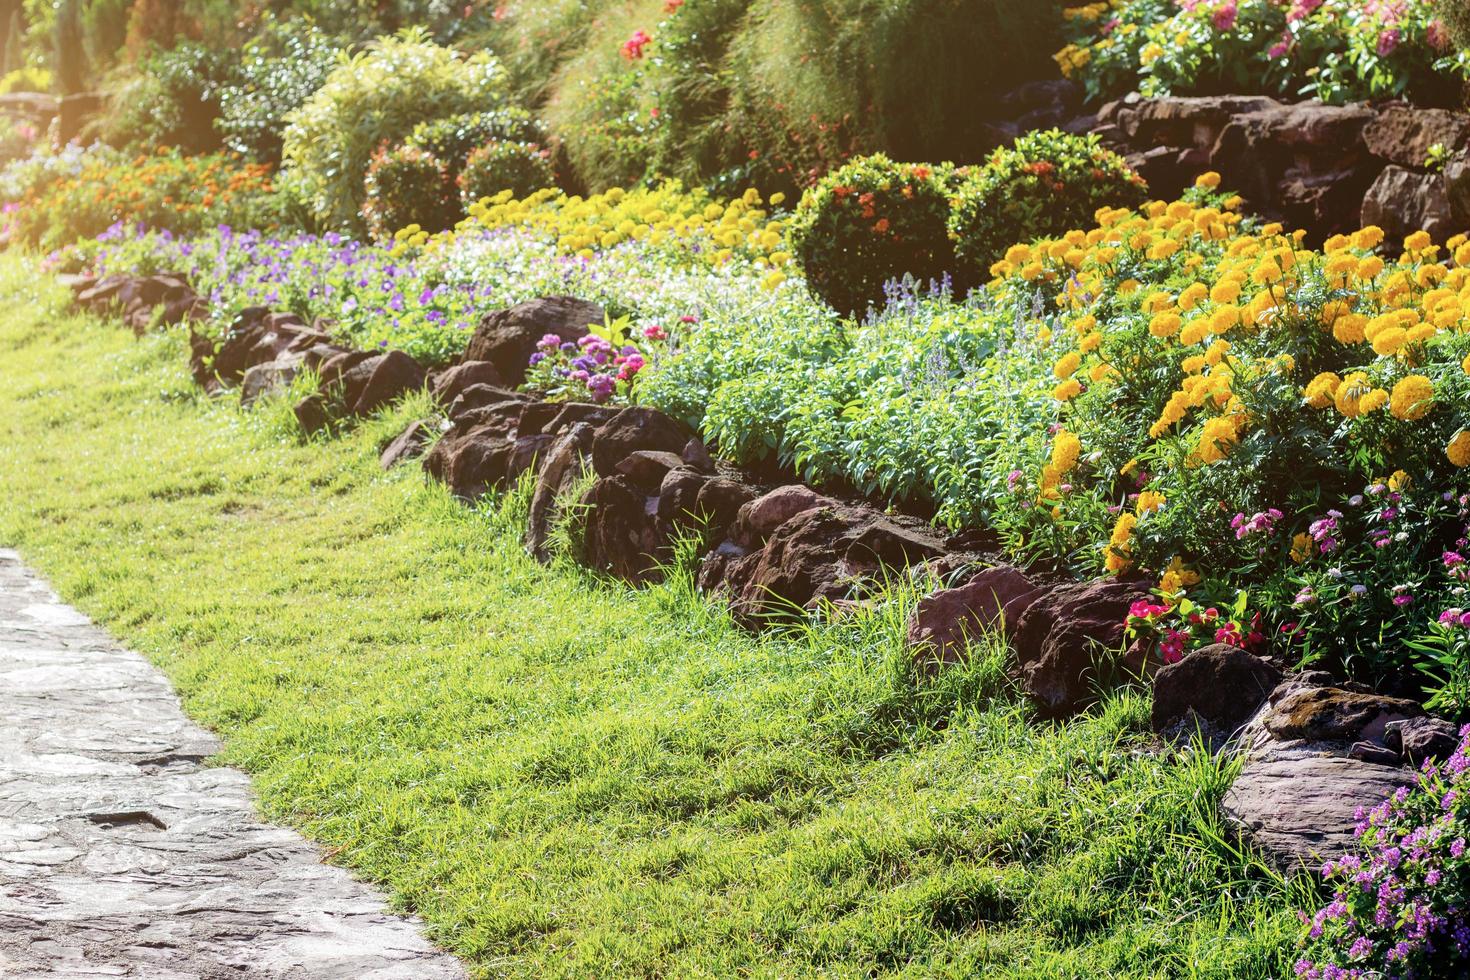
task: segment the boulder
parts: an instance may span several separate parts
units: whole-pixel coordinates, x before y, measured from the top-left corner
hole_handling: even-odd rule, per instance
[[[518,424],[518,432],[525,434],[539,433],[556,435],[576,422],[583,421],[590,423],[595,428],[612,417],[616,411],[607,407],[588,403],[544,401],[531,400],[523,407]]]
[[[646,494],[625,477],[616,475],[599,478],[585,494],[582,503],[587,508],[584,547],[586,560],[593,568],[633,583],[647,582],[657,578],[660,564],[669,558],[666,539],[658,530],[656,518],[657,498]]]
[[[1282,871],[1314,868],[1353,849],[1357,808],[1371,808],[1414,778],[1410,770],[1337,756],[1310,755],[1248,760],[1222,801],[1224,814]]]
[[[1396,245],[1410,233],[1422,229],[1441,242],[1461,230],[1456,223],[1450,202],[1449,189],[1444,175],[1414,172],[1399,166],[1389,166],[1380,174],[1364,195],[1361,211],[1362,222],[1366,225],[1378,225],[1383,229],[1390,243]]]
[[[1448,721],[1440,718],[1425,716],[1388,722],[1384,727],[1384,743],[1387,748],[1397,753],[1405,763],[1417,767],[1427,760],[1447,760],[1457,749],[1461,741],[1459,729]]]
[[[701,487],[693,510],[706,521],[708,527],[720,537],[725,536],[736,521],[739,512],[743,506],[758,496],[756,489],[738,480],[718,476],[707,479]]]
[[[1389,163],[1409,168],[1424,169],[1432,147],[1439,145],[1452,153],[1470,144],[1470,115],[1441,109],[1425,109],[1402,105],[1388,105],[1379,110],[1376,117],[1363,128],[1363,139],[1369,151]]]
[[[1099,663],[1122,646],[1126,617],[1133,602],[1149,597],[1147,582],[1112,578],[1058,587],[1038,598],[1021,616],[1012,637],[1023,685],[1045,716],[1067,715],[1091,700],[1093,683],[1103,678],[1096,669]]]
[[[626,477],[636,486],[650,494],[657,495],[666,478],[672,471],[682,469],[687,470],[680,456],[668,452],[645,450],[639,450],[628,455],[616,465],[616,472]]]
[[[461,434],[446,434],[424,459],[425,471],[447,485],[451,492],[462,499],[472,501],[505,484],[511,469],[514,440],[508,436],[504,426],[492,423],[471,429]]]
[[[734,594],[732,609],[738,619],[748,625],[756,625],[767,619],[844,598],[885,571],[901,570],[936,556],[942,552],[943,539],[923,522],[884,515],[865,507],[834,506],[803,511],[776,529],[762,549],[726,566],[724,586]]]
[[[1447,194],[1454,222],[1461,227],[1470,227],[1470,151],[1462,151],[1455,155],[1446,163],[1443,175]]]
[[[682,453],[693,433],[687,425],[657,410],[641,407],[628,407],[619,411],[597,429],[593,445],[593,465],[599,476],[610,476],[616,473],[618,464],[633,452],[642,451],[668,452],[676,456]]]
[[[590,456],[594,428],[586,422],[575,422],[546,449],[540,465],[530,503],[524,544],[528,551],[541,562],[550,558],[548,547],[552,531],[559,516],[561,499],[586,472]]]
[[[447,368],[433,376],[431,383],[431,392],[436,401],[443,405],[449,405],[465,389],[473,385],[487,385],[499,388],[505,387],[504,381],[495,365],[489,361],[465,361]]]
[[[302,398],[292,409],[301,430],[309,435],[327,428],[330,423],[330,413],[326,398],[318,392]]]
[[[463,357],[464,361],[486,361],[493,364],[505,385],[518,388],[525,380],[529,360],[539,340],[546,334],[556,334],[565,342],[574,342],[587,335],[591,324],[602,324],[605,320],[604,310],[596,304],[566,296],[557,296],[536,299],[485,315],[472,336]]]
[[[989,632],[1011,630],[1042,593],[1041,589],[1020,570],[1010,566],[1000,566],[983,570],[962,586],[940,590],[922,599],[911,614],[907,629],[908,642],[917,663],[927,667],[956,663],[962,659],[970,642]]]
[[[658,499],[656,515],[661,528],[671,534],[679,527],[696,527],[699,519],[698,498],[704,486],[712,478],[682,464],[665,472],[658,487],[654,489]],[[648,487],[644,481],[641,486]]]
[[[689,440],[681,452],[681,457],[686,464],[692,468],[701,472],[713,474],[716,470],[716,466],[707,448],[701,440],[696,437]]]
[[[736,543],[748,549],[758,548],[775,530],[797,515],[821,507],[834,505],[835,501],[804,485],[788,485],[773,490],[741,506],[731,537]]]
[[[422,456],[434,433],[434,428],[428,420],[417,420],[412,422],[396,437],[385,448],[380,456],[380,467],[386,471],[399,464]]]
[[[240,397],[242,406],[251,406],[262,397],[288,389],[300,371],[302,354],[283,354],[275,360],[253,365],[245,373],[241,382]]]
[[[357,417],[366,416],[408,393],[423,388],[426,380],[426,372],[410,355],[398,350],[392,350],[361,361],[342,373],[340,380],[344,405],[348,414]]]
[[[1155,732],[1170,733],[1193,728],[1196,720],[1207,735],[1229,737],[1246,723],[1281,681],[1281,671],[1268,662],[1236,647],[1223,644],[1214,644],[1192,652],[1179,661],[1159,668],[1153,678],[1152,726]]]
[[[452,402],[446,411],[447,417],[452,420],[459,420],[475,410],[490,407],[512,409],[517,419],[525,404],[530,401],[530,396],[500,387],[486,384],[473,384],[461,391]]]
[[[1331,687],[1302,686],[1296,685],[1283,694],[1273,694],[1271,708],[1261,716],[1262,726],[1278,741],[1301,740],[1312,742],[1352,742],[1368,740],[1383,744],[1387,723],[1423,716],[1423,708],[1413,701]]]

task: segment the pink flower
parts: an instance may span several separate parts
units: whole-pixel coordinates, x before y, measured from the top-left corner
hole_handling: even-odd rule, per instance
[[[1232,29],[1237,18],[1238,10],[1235,0],[1229,0],[1215,9],[1211,19],[1214,26],[1219,32],[1226,32]]]
[[[1451,42],[1449,33],[1441,19],[1435,19],[1429,23],[1426,32],[1426,38],[1429,44],[1434,50],[1443,52],[1449,49]]]
[[[667,334],[661,326],[655,324],[647,326],[643,329],[643,337],[655,340],[663,340],[667,339]]]
[[[1382,31],[1379,35],[1376,48],[1377,54],[1381,57],[1387,57],[1395,51],[1401,41],[1401,30],[1393,28]]]
[[[640,29],[634,32],[622,46],[622,56],[629,60],[641,59],[644,55],[643,48],[652,42],[652,38],[644,31]]]

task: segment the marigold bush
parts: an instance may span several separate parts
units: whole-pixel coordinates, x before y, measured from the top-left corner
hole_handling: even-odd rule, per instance
[[[194,234],[221,224],[266,228],[277,225],[280,211],[268,165],[244,164],[227,155],[188,156],[172,149],[160,152],[126,159],[109,152],[60,154],[54,167],[38,169],[25,160],[16,166],[16,175],[35,175],[34,181],[25,184],[21,198],[14,200],[13,222],[18,236],[47,248],[55,248],[98,235],[118,222],[170,229],[179,234]],[[77,162],[71,168],[63,162],[71,158]]]
[[[957,192],[949,225],[963,282],[979,283],[986,271],[1012,244],[1061,233],[1088,224],[1101,206],[1136,207],[1146,199],[1146,185],[1117,154],[1102,148],[1095,136],[1075,136],[1052,130],[1031,133],[1018,138],[1012,146],[998,149],[983,167],[968,170]]]
[[[544,149],[534,143],[507,141],[493,141],[472,151],[465,161],[457,183],[466,210],[482,200],[507,191],[516,197],[524,197],[538,190],[555,186],[555,174]]]
[[[885,283],[907,274],[923,279],[943,277],[953,272],[956,257],[947,229],[954,175],[950,167],[897,163],[880,154],[858,159],[829,174],[804,194],[788,228],[791,245],[813,291],[841,313],[857,313],[882,300]]]
[[[1092,97],[1112,97],[1136,88],[1147,95],[1264,94],[1288,97],[1310,94],[1331,103],[1405,96],[1427,105],[1458,104],[1470,59],[1455,47],[1431,0],[1150,0],[1102,0],[1064,10],[1071,41],[1054,56],[1064,74],[1083,82]]]

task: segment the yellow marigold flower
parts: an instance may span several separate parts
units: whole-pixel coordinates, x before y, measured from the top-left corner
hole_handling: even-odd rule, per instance
[[[1409,344],[1421,343],[1433,337],[1436,332],[1434,324],[1425,324],[1419,324],[1409,329],[1406,333],[1406,343]]]
[[[1137,514],[1141,516],[1161,510],[1166,502],[1166,497],[1162,493],[1146,490],[1140,493],[1137,500],[1135,510]]]
[[[1155,315],[1151,320],[1148,328],[1151,335],[1158,338],[1164,338],[1172,336],[1181,330],[1182,320],[1177,314],[1165,312]]]
[[[1197,187],[1209,189],[1217,188],[1221,182],[1221,175],[1217,172],[1211,170],[1200,175],[1196,178],[1195,185]]]
[[[1179,343],[1185,346],[1189,346],[1197,344],[1204,340],[1210,333],[1210,322],[1205,318],[1201,317],[1193,319],[1180,330],[1179,337]]]
[[[1433,405],[1434,391],[1433,385],[1429,378],[1421,375],[1408,375],[1395,384],[1390,397],[1390,412],[1398,419],[1405,421],[1413,421],[1423,418]]]
[[[1454,260],[1458,266],[1470,266],[1470,243],[1458,245],[1454,252]]]
[[[1238,440],[1236,425],[1232,419],[1223,416],[1209,419],[1204,424],[1196,450],[1199,459],[1205,463],[1217,462],[1225,458],[1227,452]]]
[[[1159,291],[1149,294],[1143,301],[1140,308],[1146,313],[1157,313],[1167,310],[1173,305],[1173,299],[1170,293],[1163,291]]]
[[[1376,225],[1369,225],[1353,235],[1353,245],[1360,250],[1370,250],[1376,248],[1384,239],[1384,230]]]
[[[1337,318],[1332,325],[1334,338],[1344,345],[1360,343],[1366,339],[1365,328],[1368,322],[1365,315],[1351,313]]]
[[[1428,248],[1432,243],[1432,239],[1429,233],[1423,230],[1419,230],[1406,237],[1403,244],[1405,250],[1411,253],[1415,253],[1420,252]]]
[[[1080,455],[1081,447],[1080,441],[1076,435],[1064,429],[1057,433],[1053,440],[1050,462],[1052,469],[1058,474],[1064,474],[1071,471],[1075,466]]]
[[[1054,387],[1052,391],[1053,398],[1059,401],[1069,401],[1081,392],[1081,385],[1076,379],[1068,379],[1061,382]]]
[[[1196,282],[1185,288],[1180,294],[1178,300],[1178,307],[1186,312],[1193,309],[1209,297],[1209,288],[1202,283]]]
[[[1391,356],[1399,351],[1407,341],[1407,333],[1403,328],[1395,326],[1388,326],[1378,331],[1372,341],[1372,349],[1380,356]]]
[[[1032,259],[1032,251],[1029,245],[1023,244],[1017,244],[1011,246],[1005,254],[1004,261],[1014,265],[1023,265]]]
[[[1470,431],[1462,429],[1451,439],[1446,448],[1446,454],[1450,462],[1457,468],[1463,468],[1470,465]]]
[[[1211,343],[1204,356],[1207,364],[1214,366],[1219,365],[1230,349],[1230,343],[1222,339],[1218,339]],[[1219,380],[1224,381],[1228,389],[1228,376],[1222,375]]]
[[[1089,353],[1097,349],[1100,345],[1103,338],[1101,332],[1093,331],[1082,338],[1079,344],[1079,350],[1085,353]]]
[[[1180,367],[1186,374],[1197,374],[1205,368],[1207,363],[1206,358],[1202,355],[1191,355],[1180,362]]]
[[[1470,374],[1470,355],[1467,356],[1461,363],[1462,371],[1467,374]]]
[[[1360,279],[1366,281],[1375,279],[1384,269],[1384,262],[1379,256],[1370,256],[1363,259],[1358,263],[1357,274]]]
[[[1220,304],[1228,304],[1233,303],[1238,299],[1240,292],[1240,284],[1233,280],[1222,280],[1210,289],[1210,299],[1214,302]]]
[[[1241,310],[1233,304],[1227,304],[1219,307],[1211,314],[1209,320],[1211,333],[1223,334],[1241,323],[1243,318]]]
[[[1338,234],[1331,236],[1324,242],[1323,249],[1324,253],[1334,255],[1347,249],[1352,246],[1352,239],[1346,235]]]
[[[1081,356],[1078,352],[1074,351],[1065,354],[1056,362],[1053,368],[1054,375],[1061,380],[1065,380],[1071,377],[1080,366]]]
[[[1304,399],[1312,408],[1324,409],[1334,404],[1337,392],[1342,383],[1341,377],[1335,373],[1330,371],[1320,373],[1308,383],[1303,392]]]
[[[1358,403],[1359,412],[1366,414],[1380,409],[1389,403],[1389,392],[1379,388],[1374,388],[1362,396]]]
[[[1181,247],[1178,241],[1166,238],[1154,244],[1148,249],[1147,256],[1150,260],[1157,261],[1168,259],[1178,252]]]
[[[1106,558],[1106,567],[1108,571],[1117,574],[1127,570],[1131,565],[1131,543],[1132,535],[1137,523],[1137,516],[1126,511],[1119,515],[1104,551]]]
[[[1071,322],[1071,328],[1080,335],[1084,335],[1093,330],[1097,324],[1097,320],[1095,316],[1091,314],[1086,314]]]
[[[1099,383],[1115,372],[1111,365],[1104,363],[1100,363],[1093,366],[1090,370],[1088,375],[1091,382],[1095,383]]]
[[[1361,411],[1361,401],[1369,392],[1371,387],[1366,374],[1358,371],[1348,375],[1337,388],[1335,396],[1335,405],[1338,411],[1347,418],[1357,417]]]

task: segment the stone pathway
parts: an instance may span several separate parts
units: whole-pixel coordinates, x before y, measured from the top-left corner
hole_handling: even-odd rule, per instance
[[[8,550],[0,550],[0,976],[7,980],[112,977],[182,980],[186,978],[302,978],[306,980],[436,980],[465,977],[459,962],[425,941],[415,920],[388,914],[376,891],[322,862],[316,849],[293,831],[260,822],[243,772],[201,765],[218,747],[217,740],[185,717],[166,679],[137,654],[125,650],[57,597]]]

